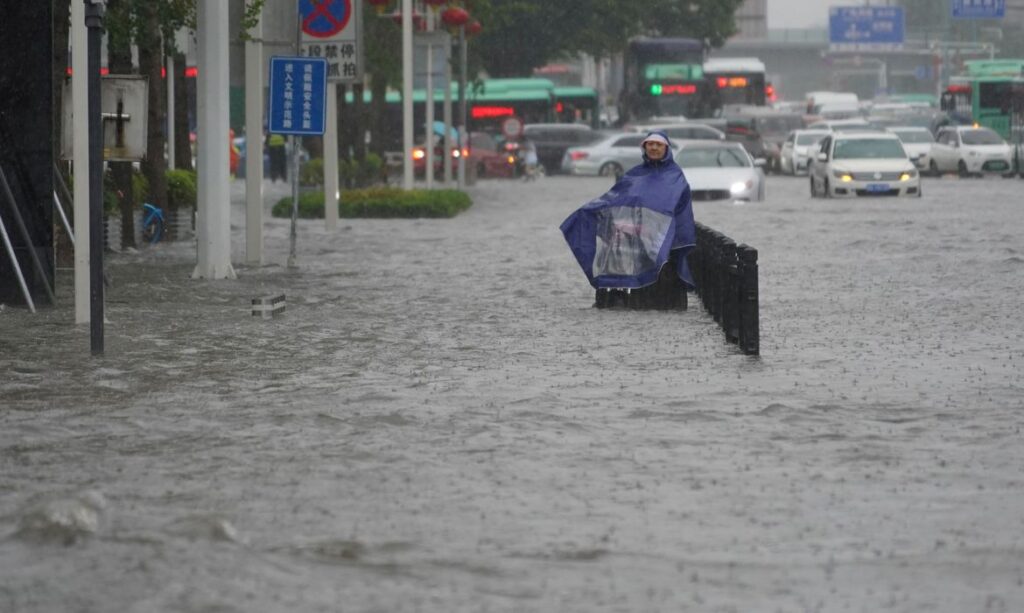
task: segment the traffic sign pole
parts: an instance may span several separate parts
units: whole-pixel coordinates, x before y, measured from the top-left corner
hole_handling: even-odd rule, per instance
[[[338,202],[340,195],[338,172],[338,144],[337,85],[333,83],[328,83],[326,95],[326,125],[323,139],[324,147],[325,226],[327,231],[336,231],[338,222]]]

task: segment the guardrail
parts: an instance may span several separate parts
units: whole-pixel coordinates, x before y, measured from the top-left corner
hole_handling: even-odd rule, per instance
[[[696,247],[688,254],[688,263],[697,286],[697,293],[706,309],[723,330],[727,341],[736,344],[746,355],[759,355],[759,301],[758,278],[758,253],[756,249],[744,244],[737,245],[734,240],[711,228],[697,222],[697,236]]]

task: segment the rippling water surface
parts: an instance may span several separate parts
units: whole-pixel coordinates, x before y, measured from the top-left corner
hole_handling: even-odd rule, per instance
[[[0,612],[508,611],[1024,611],[1024,375],[1024,336],[1019,295],[1024,283],[1024,226],[1018,181],[926,180],[923,200],[811,201],[804,180],[772,178],[767,202],[747,205],[696,203],[697,219],[760,249],[761,358],[740,356],[693,299],[688,313],[600,311],[556,227],[573,208],[607,188],[605,181],[551,177],[537,183],[483,182],[473,189],[474,208],[452,220],[344,220],[332,235],[318,222],[301,222],[298,270],[286,270],[287,221],[268,221],[266,267],[237,265],[238,280],[190,281],[195,247],[178,243],[111,257],[105,357],[89,358],[87,329],[74,327],[70,276],[61,275],[61,306],[34,315],[8,306],[0,314]],[[269,322],[249,316],[251,297],[285,292],[287,313]],[[234,205],[235,262],[243,262],[244,211]]]

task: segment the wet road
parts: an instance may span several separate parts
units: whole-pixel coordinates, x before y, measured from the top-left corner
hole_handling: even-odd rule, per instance
[[[0,611],[359,611],[624,611],[1024,611],[1024,367],[1024,336],[1019,293],[1024,284],[1024,230],[1019,181],[926,180],[922,200],[811,201],[804,179],[772,178],[764,204],[695,204],[696,219],[760,250],[761,358],[742,357],[694,302],[686,313],[600,311],[556,227],[573,208],[607,188],[607,181],[551,177],[534,184],[488,181],[473,188],[474,208],[452,220],[344,220],[332,236],[316,221],[300,226],[299,271],[287,271],[287,221],[269,221],[267,267],[237,266],[237,281],[191,281],[194,247],[181,243],[111,257],[106,357],[89,359],[87,330],[74,328],[68,275],[62,277],[63,306],[33,316],[19,309],[0,310]],[[280,291],[289,298],[285,316],[266,322],[249,316],[250,298]],[[242,209],[234,210],[235,262],[242,262]]]

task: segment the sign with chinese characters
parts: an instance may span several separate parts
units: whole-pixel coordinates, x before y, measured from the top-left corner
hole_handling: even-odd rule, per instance
[[[299,0],[298,6],[301,29],[301,55],[305,57],[322,58],[328,62],[327,80],[331,82],[349,84],[361,82],[363,75],[363,57],[361,39],[361,14],[362,0]]]
[[[952,11],[951,16],[955,19],[1001,19],[1005,18],[1005,0],[952,0]]]
[[[863,6],[865,7],[834,7],[830,9],[830,49],[838,51],[873,51],[898,50],[903,48],[905,25],[903,8],[891,7]]]
[[[269,95],[269,132],[281,134],[306,135],[323,135],[325,127],[327,61],[320,58],[284,57],[271,57],[270,64]]]

